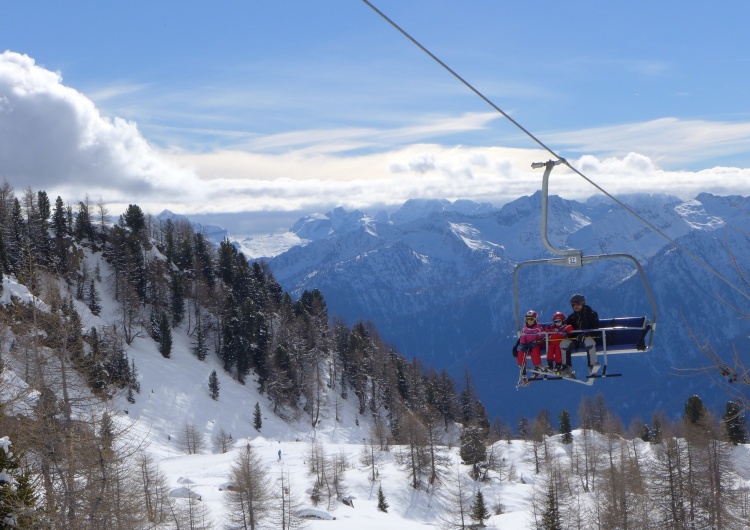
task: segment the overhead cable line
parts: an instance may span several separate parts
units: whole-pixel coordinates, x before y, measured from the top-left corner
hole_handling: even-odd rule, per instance
[[[745,298],[750,299],[750,294],[731,282],[708,264],[659,229],[628,206],[612,195],[569,163],[566,159],[560,156],[493,102],[419,42],[369,1],[361,0],[398,31],[468,88],[525,134],[538,145],[598,190],[684,253],[706,270]]]

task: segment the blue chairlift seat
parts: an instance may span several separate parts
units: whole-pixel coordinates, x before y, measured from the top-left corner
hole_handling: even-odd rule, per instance
[[[635,317],[600,318],[600,328],[595,330],[586,330],[571,333],[571,339],[580,333],[595,338],[598,354],[619,354],[643,352],[650,351],[651,347],[650,333],[652,329],[652,323],[647,317]],[[586,355],[586,351],[582,346],[572,354],[576,356]],[[541,324],[546,327],[551,324]]]

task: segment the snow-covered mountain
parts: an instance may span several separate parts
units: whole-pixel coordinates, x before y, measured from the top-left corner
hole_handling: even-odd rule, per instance
[[[385,338],[406,355],[419,358],[436,367],[446,366],[458,379],[467,367],[475,376],[480,396],[491,414],[512,421],[552,402],[574,409],[583,392],[602,392],[626,420],[636,415],[649,415],[657,407],[676,411],[687,396],[697,392],[710,406],[722,407],[728,396],[704,376],[679,371],[707,365],[689,330],[721,349],[741,348],[750,331],[750,323],[731,308],[748,308],[747,299],[691,257],[706,263],[735,286],[744,286],[731,260],[730,251],[740,264],[750,262],[750,198],[701,194],[688,201],[665,195],[638,194],[617,198],[683,248],[681,250],[610,199],[593,198],[583,203],[552,196],[549,201],[548,238],[555,248],[579,248],[586,255],[625,253],[635,256],[643,266],[658,307],[657,329],[651,353],[609,357],[610,372],[624,373],[622,377],[599,382],[591,388],[550,382],[516,392],[517,371],[509,352],[515,337],[513,270],[520,261],[550,257],[540,239],[541,193],[496,208],[467,201],[410,200],[392,215],[335,210],[326,214],[313,214],[299,220],[285,237],[292,247],[282,253],[265,253],[274,276],[284,289],[295,294],[316,287],[323,292],[331,312],[353,321],[372,320]],[[552,266],[528,268],[521,274],[519,303],[523,311],[532,307],[548,318],[557,310],[567,311],[569,295],[581,291],[602,317],[641,315],[652,316],[643,284],[629,261],[605,260],[573,270]],[[263,240],[245,240],[240,245],[252,259],[262,256]]]

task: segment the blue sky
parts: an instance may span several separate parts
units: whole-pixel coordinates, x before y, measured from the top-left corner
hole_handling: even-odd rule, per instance
[[[28,185],[75,202],[83,191],[114,205],[136,202],[155,214],[164,207],[183,213],[205,212],[294,213],[340,206],[369,210],[396,205],[411,197],[465,198],[499,204],[539,188],[539,173],[529,169],[530,162],[550,157],[359,0],[315,2],[49,2],[0,2],[0,52],[0,117],[0,171],[17,189]],[[654,190],[690,198],[698,192],[750,194],[750,31],[750,3],[737,1],[709,4],[701,2],[499,2],[480,0],[469,2],[376,0],[372,3],[533,134],[611,193]],[[559,194],[581,199],[596,192],[578,178],[560,171]]]

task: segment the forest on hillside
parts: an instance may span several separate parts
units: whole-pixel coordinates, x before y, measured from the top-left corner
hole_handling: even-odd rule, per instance
[[[404,426],[412,422],[435,425],[477,425],[486,433],[489,421],[469,382],[460,393],[447,373],[425,368],[417,359],[409,361],[380,339],[376,329],[366,321],[349,325],[328,315],[322,292],[305,292],[297,302],[283,292],[264,263],[250,263],[227,239],[216,247],[182,220],[157,222],[134,204],[113,220],[105,203],[83,200],[73,207],[58,196],[53,203],[44,191],[25,190],[18,196],[6,180],[0,188],[0,271],[26,286],[36,300],[33,304],[16,299],[2,308],[3,364],[13,368],[25,395],[38,396],[28,414],[8,414],[13,404],[24,400],[8,388],[2,393],[0,431],[14,433],[14,446],[23,448],[30,472],[41,479],[35,482],[46,515],[69,529],[89,488],[81,483],[91,479],[91,449],[102,456],[114,450],[113,434],[107,414],[93,414],[94,402],[103,402],[123,391],[131,401],[139,399],[138,366],[127,356],[127,345],[146,334],[155,340],[165,361],[170,358],[173,333],[188,333],[196,359],[217,355],[224,370],[244,385],[252,372],[260,391],[272,401],[274,413],[293,422],[305,418],[315,428],[323,399],[331,389],[342,399],[356,399],[360,414],[373,416],[396,444],[404,439]],[[76,303],[83,303],[93,316],[100,314],[103,290],[117,302],[118,314],[108,325],[86,329]],[[112,272],[103,276],[100,266],[89,266],[93,255],[101,255]]]
[[[657,411],[647,424],[638,418],[626,430],[601,397],[582,399],[577,426],[584,434],[574,441],[571,411],[559,411],[556,417],[546,409],[512,427],[497,419],[491,423],[466,374],[460,390],[448,374],[407,359],[381,340],[374,326],[364,321],[350,325],[327,312],[324,294],[314,289],[294,300],[281,289],[263,262],[250,263],[227,239],[215,246],[182,219],[158,221],[133,204],[114,218],[104,203],[85,200],[74,206],[28,188],[18,195],[6,180],[0,188],[0,271],[28,288],[29,300],[15,297],[0,308],[0,528],[201,528],[202,512],[193,502],[180,504],[168,497],[157,466],[147,453],[127,443],[127,433],[117,430],[107,406],[112,397],[123,394],[132,402],[141,398],[137,364],[127,354],[136,337],[151,337],[168,367],[175,333],[186,333],[198,361],[215,355],[224,371],[244,385],[255,384],[279,417],[315,428],[331,398],[352,401],[374,429],[360,462],[376,476],[380,455],[394,451],[410,487],[419,491],[451,490],[447,452],[455,443],[475,482],[519,480],[502,456],[510,444],[523,443],[545,489],[532,506],[543,528],[573,527],[628,528],[649,522],[664,528],[706,527],[733,528],[750,518],[750,495],[730,464],[731,446],[748,443],[743,411],[731,400],[722,418],[712,417],[696,395],[688,398],[682,419],[674,421]],[[314,445],[310,446],[312,503],[338,498],[336,461]],[[233,509],[248,510],[261,472],[248,449],[235,478],[247,488]],[[476,499],[467,499],[460,491],[452,493],[453,513],[462,517],[446,524],[461,528],[485,519]],[[99,316],[104,298],[114,300],[118,311],[106,325],[86,327],[83,310]],[[197,432],[186,428],[183,446],[186,453],[206,450]],[[553,448],[566,447],[564,460]],[[586,498],[587,510],[575,508]]]

